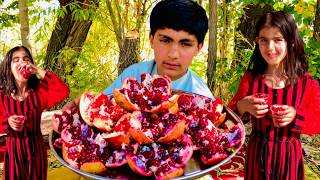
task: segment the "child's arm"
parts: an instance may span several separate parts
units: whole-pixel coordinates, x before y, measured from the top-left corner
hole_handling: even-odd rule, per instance
[[[297,109],[297,114],[296,118],[301,120],[302,119],[303,120],[302,133],[307,134],[320,134],[320,89],[319,84],[317,80],[312,80],[309,87],[307,92],[304,97],[305,99],[301,107],[302,108]]]
[[[249,86],[249,81],[251,78],[251,74],[247,72],[246,72],[243,77],[242,77],[236,93],[228,105],[228,107],[232,109],[234,111],[238,113],[238,115],[242,115],[243,113],[244,112],[239,112],[237,106],[238,101],[242,99],[246,96]]]
[[[62,80],[58,78],[56,74],[51,72],[46,72],[43,78],[44,79],[41,79],[39,83],[38,88],[39,95],[41,99],[41,103],[42,109],[50,108],[51,107],[57,104],[65,99],[69,95],[70,91],[68,87]]]
[[[0,134],[6,133],[7,128],[8,124],[8,117],[5,113],[4,109],[1,103],[0,104]],[[1,100],[1,96],[0,99],[1,101],[0,102],[4,102]]]

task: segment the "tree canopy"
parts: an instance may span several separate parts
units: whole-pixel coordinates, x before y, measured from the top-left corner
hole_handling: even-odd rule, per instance
[[[14,46],[29,43],[35,60],[42,68],[58,73],[60,77],[66,81],[71,89],[70,99],[87,90],[100,92],[110,84],[124,68],[133,63],[151,59],[153,54],[148,42],[149,28],[149,19],[150,11],[157,1],[139,0],[108,0],[104,1],[98,0],[31,0],[27,1],[21,0],[10,1],[6,0],[0,0],[0,58],[2,59],[6,52]],[[257,0],[233,1],[227,0],[219,1],[211,0],[197,1],[206,9],[210,19],[210,29],[205,41],[203,49],[194,60],[191,68],[210,85],[214,95],[221,97],[227,103],[237,88],[240,78],[246,69],[251,54],[254,47],[254,40],[252,36],[255,21],[259,18],[262,12],[274,10],[282,10],[293,15],[299,27],[300,34],[303,38],[309,61],[309,69],[314,78],[320,79],[320,63],[319,12],[319,0],[301,1],[281,1],[271,0],[265,1]]]

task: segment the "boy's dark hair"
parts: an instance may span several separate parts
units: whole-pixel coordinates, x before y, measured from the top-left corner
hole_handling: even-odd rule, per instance
[[[24,50],[27,54],[29,56],[30,60],[31,63],[34,64],[34,61],[30,52],[25,46],[17,46],[8,51],[4,59],[1,63],[0,68],[0,90],[4,92],[9,98],[11,94],[11,93],[16,94],[18,90],[15,81],[15,79],[11,70],[11,64],[13,56],[14,53],[20,50]],[[28,83],[28,88],[30,89],[34,89],[38,86],[39,80],[35,74],[32,74],[27,83]]]
[[[154,7],[151,13],[150,20],[151,35],[154,36],[157,30],[167,28],[173,29],[177,31],[183,30],[191,34],[195,35],[197,39],[199,44],[203,43],[206,34],[208,30],[208,19],[205,10],[199,5],[195,2],[191,0],[162,0]]]
[[[308,69],[308,65],[306,55],[304,49],[304,44],[302,39],[299,34],[298,29],[293,17],[289,14],[282,11],[273,12],[267,13],[262,16],[257,23],[256,28],[256,37],[260,36],[259,35],[259,31],[263,28],[268,27],[277,27],[280,31],[287,43],[287,56],[282,62],[284,66],[285,74],[288,78],[288,82],[287,85],[294,84],[298,78],[304,76]],[[265,72],[268,64],[267,63],[262,56],[257,43],[249,64],[248,70],[252,72],[254,77]]]

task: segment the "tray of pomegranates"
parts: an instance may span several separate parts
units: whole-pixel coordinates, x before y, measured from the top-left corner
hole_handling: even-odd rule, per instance
[[[166,76],[143,74],[140,81],[130,78],[124,80],[122,88],[114,89],[113,95],[98,94],[87,92],[81,95],[79,106],[54,114],[52,118],[53,130],[49,138],[49,145],[55,157],[65,166],[77,173],[89,178],[96,179],[191,179],[200,177],[228,162],[239,150],[244,143],[245,133],[244,126],[238,116],[227,107],[223,106],[223,102],[218,97],[208,98],[200,95],[179,91],[172,91],[170,78]]]

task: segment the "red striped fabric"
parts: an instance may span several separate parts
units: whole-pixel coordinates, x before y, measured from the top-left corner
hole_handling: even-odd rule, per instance
[[[247,72],[242,79],[239,86],[239,89],[232,100],[229,105],[230,108],[237,112],[236,103],[245,96],[257,93],[267,93],[271,96],[273,104],[285,104],[294,107],[297,111],[297,115],[293,122],[285,127],[280,128],[274,127],[270,114],[258,119],[246,113],[244,118],[252,121],[252,133],[250,136],[248,145],[245,169],[245,179],[279,179],[283,180],[300,179],[304,179],[303,157],[300,136],[301,132],[307,133],[310,128],[308,124],[305,124],[305,121],[311,122],[310,118],[316,123],[312,123],[318,127],[318,134],[320,127],[320,111],[306,108],[307,105],[314,104],[319,110],[320,101],[315,101],[319,95],[319,86],[314,86],[318,88],[314,91],[314,87],[310,85],[317,81],[311,79],[310,75],[306,74],[304,77],[299,79],[297,83],[291,86],[280,89],[273,89],[267,86],[263,77],[258,77],[253,80],[251,74]],[[314,92],[314,93],[311,97],[310,92]]]
[[[7,133],[6,144],[6,151],[4,157],[4,162],[3,179],[8,179],[12,180],[21,179],[35,179],[44,180],[47,176],[47,149],[42,136],[40,127],[41,115],[44,109],[51,107],[66,98],[69,93],[69,89],[54,73],[46,73],[45,77],[40,82],[37,89],[28,91],[28,97],[23,101],[15,100],[7,96],[0,90],[0,110],[1,130]],[[11,127],[7,125],[7,118],[11,115],[24,115],[26,119],[24,128],[22,132],[14,131]]]

